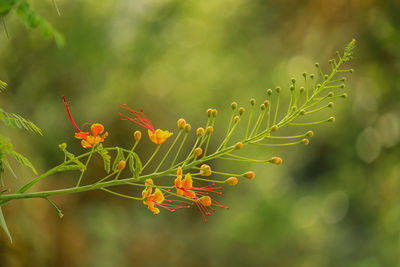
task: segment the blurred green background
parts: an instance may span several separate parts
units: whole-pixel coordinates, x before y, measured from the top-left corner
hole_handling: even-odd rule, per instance
[[[357,39],[355,58],[349,65],[356,70],[349,78],[346,91],[350,97],[346,100],[338,99],[335,109],[336,123],[296,129],[296,134],[312,129],[316,133],[308,147],[290,147],[282,149],[259,149],[252,152],[255,158],[283,157],[282,166],[238,164],[216,161],[211,164],[213,168],[234,172],[253,170],[258,174],[253,181],[243,180],[235,187],[227,188],[221,202],[231,207],[229,211],[219,209],[205,224],[196,210],[184,210],[171,214],[165,211],[154,217],[141,203],[114,197],[102,191],[55,197],[51,199],[64,211],[64,219],[59,219],[51,206],[43,200],[17,200],[4,207],[4,212],[15,243],[10,244],[5,234],[0,233],[0,266],[325,266],[357,266],[361,267],[400,266],[400,165],[399,161],[400,115],[399,103],[400,97],[400,2],[369,0],[287,1],[240,0],[196,1],[161,0],[77,1],[57,0],[63,16],[58,17],[51,1],[31,0],[32,8],[52,23],[66,37],[66,45],[60,50],[52,40],[43,39],[39,30],[27,30],[13,11],[6,18],[9,38],[0,30],[0,78],[9,84],[8,90],[0,96],[0,104],[5,110],[18,113],[34,121],[43,129],[44,138],[18,130],[2,128],[20,152],[28,156],[41,173],[64,160],[57,144],[65,141],[76,155],[84,150],[73,137],[74,130],[62,109],[61,96],[65,94],[71,102],[71,110],[78,123],[102,122],[110,134],[105,144],[131,147],[132,134],[138,127],[118,119],[119,104],[124,103],[143,109],[156,127],[176,131],[176,121],[182,116],[195,128],[205,125],[205,110],[210,107],[219,109],[215,137],[224,135],[232,100],[247,107],[249,98],[254,97],[260,102],[265,99],[265,89],[279,85],[286,90],[290,84],[290,77],[299,77],[303,71],[315,72],[313,65],[318,60],[326,70],[328,61],[353,38]],[[76,182],[77,174],[68,173],[47,179],[34,190],[66,187]],[[19,179],[14,179],[9,173],[5,174],[6,187],[14,189],[33,178],[32,173],[15,165]],[[147,158],[154,147],[147,140],[138,147],[141,157]],[[90,175],[104,175],[100,159],[94,159]]]

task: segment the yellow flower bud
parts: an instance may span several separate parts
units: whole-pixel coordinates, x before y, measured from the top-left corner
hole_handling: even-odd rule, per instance
[[[213,109],[212,112],[213,117],[216,117],[218,113],[219,112],[215,109]]]
[[[235,149],[241,149],[243,146],[242,142],[237,142],[235,145]]]
[[[238,183],[238,179],[235,177],[231,177],[227,179],[226,178],[225,183],[226,183],[231,186],[233,186],[237,184]]]
[[[244,106],[243,108],[242,106],[239,110],[239,114],[240,116],[244,114],[245,110]]]
[[[279,157],[274,157],[271,159],[271,163],[278,165],[280,165],[282,163],[282,159]]]
[[[278,131],[279,127],[277,125],[273,125],[275,126],[272,126],[271,130],[273,131],[271,132],[275,132]]]
[[[212,126],[208,126],[206,130],[207,134],[209,135],[213,133],[213,127]]]
[[[201,164],[200,175],[203,176],[210,176],[212,174],[211,167],[209,165],[205,164],[203,164],[202,166]]]
[[[181,130],[185,127],[186,123],[186,122],[182,117],[180,120],[179,118],[177,125],[178,123],[178,128]]]
[[[301,143],[305,145],[308,145],[309,143],[309,139],[305,138],[301,140]]]
[[[198,137],[203,136],[205,132],[204,128],[201,127],[197,129],[196,132],[196,133]]]
[[[255,173],[253,171],[250,171],[246,172],[244,175],[243,173],[243,177],[249,179],[250,180],[254,178],[255,177]]]
[[[184,127],[186,132],[189,132],[191,129],[191,125],[190,124],[186,124],[185,127]]]
[[[126,161],[121,160],[121,161],[118,162],[118,166],[117,167],[119,171],[120,169],[120,171],[124,169],[126,165]]]
[[[201,148],[199,147],[194,150],[194,154],[197,158],[198,157],[203,154],[201,153],[203,152]]]
[[[134,133],[134,137],[135,141],[139,141],[141,138],[141,132],[139,131],[135,131]]]
[[[237,107],[237,103],[236,102],[232,102],[231,105],[232,110],[235,110]]]

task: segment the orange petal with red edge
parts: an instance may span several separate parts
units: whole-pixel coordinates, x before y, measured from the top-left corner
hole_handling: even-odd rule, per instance
[[[79,133],[75,133],[75,138],[80,139],[86,139],[89,134],[88,132],[77,132]]]

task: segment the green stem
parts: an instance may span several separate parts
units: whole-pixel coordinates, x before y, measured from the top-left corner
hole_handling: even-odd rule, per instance
[[[163,158],[156,169],[155,168],[155,172],[157,172],[167,157],[174,146],[179,138],[181,134],[183,129],[180,129],[179,133],[178,134],[168,150]]]
[[[159,151],[161,144],[159,144],[149,159],[143,167],[142,170],[146,169],[145,168],[151,161],[157,153]]]
[[[91,150],[85,165],[85,169],[81,171],[81,174],[78,180],[76,187],[79,187],[84,174],[86,170],[92,156],[94,151],[94,145]]]

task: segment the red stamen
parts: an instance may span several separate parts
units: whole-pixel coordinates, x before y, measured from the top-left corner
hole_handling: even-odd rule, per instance
[[[142,108],[140,112],[138,112],[130,108],[125,104],[119,106],[129,111],[134,114],[136,118],[132,118],[128,116],[121,113],[119,113],[121,121],[122,120],[129,120],[149,130],[153,133],[155,132],[153,125],[151,123],[148,118],[144,115],[143,110]]]
[[[81,131],[73,119],[69,109],[69,105],[68,104],[65,96],[63,96],[62,99],[64,105],[68,116],[69,116],[69,118],[73,125],[76,129],[78,132],[82,132]]]

